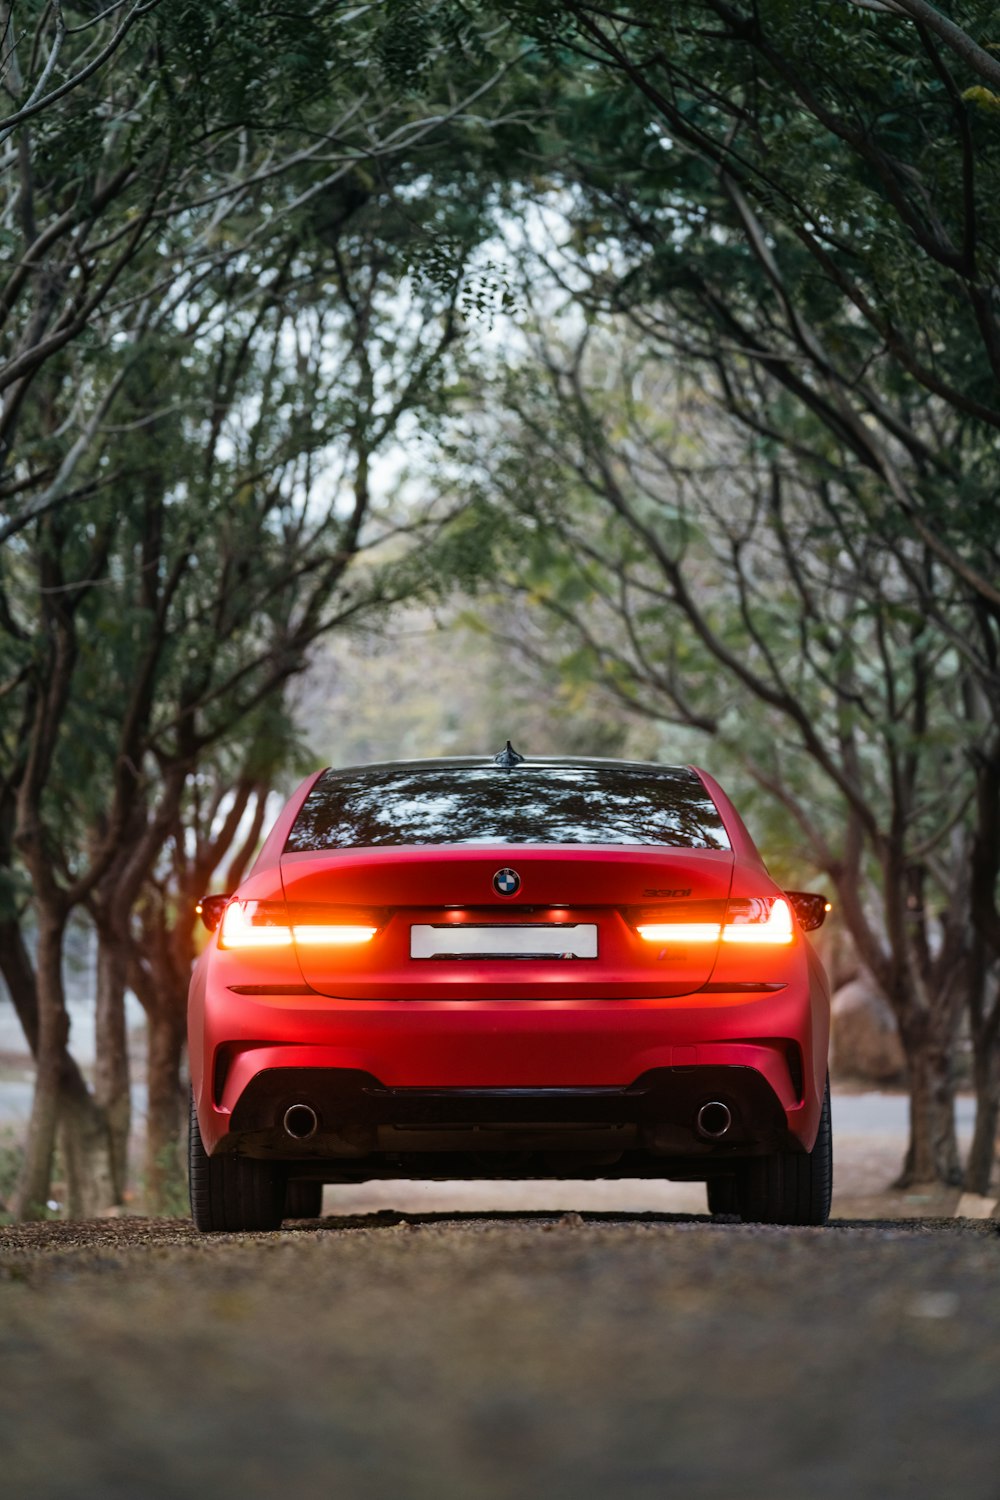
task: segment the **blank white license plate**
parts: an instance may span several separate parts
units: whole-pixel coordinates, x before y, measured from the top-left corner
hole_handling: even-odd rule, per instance
[[[410,954],[414,959],[491,957],[517,959],[550,957],[557,958],[597,958],[597,924],[472,925],[455,923],[444,925],[411,925]]]

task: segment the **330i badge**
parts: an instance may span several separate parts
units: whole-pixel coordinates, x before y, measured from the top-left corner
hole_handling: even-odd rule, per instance
[[[247,879],[232,895],[204,897],[200,909],[212,936],[194,971],[188,1004],[192,1095],[190,1177],[194,1220],[202,1231],[264,1229],[319,1213],[323,1184],[376,1178],[666,1178],[706,1180],[710,1209],[764,1222],[819,1224],[828,1219],[832,1173],[828,1078],[829,990],[805,932],[820,925],[828,908],[824,896],[777,888],[733,805],[711,777],[696,768],[596,759],[526,759],[508,744],[498,757],[390,763],[315,774],[303,782],[280,815]]]

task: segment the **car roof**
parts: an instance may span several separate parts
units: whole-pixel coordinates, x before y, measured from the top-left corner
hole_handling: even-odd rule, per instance
[[[513,765],[498,765],[493,755],[472,757],[440,757],[347,765],[327,768],[334,774],[408,770],[413,771],[444,769],[486,769],[493,765],[499,770],[517,770],[539,768],[589,768],[654,773],[666,773],[682,771],[695,774],[691,765],[669,764],[650,761],[636,761],[612,758],[569,756],[525,756]]]

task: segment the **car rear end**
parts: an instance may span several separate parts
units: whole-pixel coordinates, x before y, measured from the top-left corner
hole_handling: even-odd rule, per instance
[[[507,769],[480,762],[436,762],[322,774],[299,789],[248,880],[231,900],[191,983],[190,1034],[198,1123],[206,1152],[281,1163],[286,1170],[328,1181],[383,1176],[728,1176],[740,1160],[813,1150],[822,1118],[828,1032],[826,981],[788,901],[767,874],[737,814],[709,777],[689,769],[598,762],[535,761]]]

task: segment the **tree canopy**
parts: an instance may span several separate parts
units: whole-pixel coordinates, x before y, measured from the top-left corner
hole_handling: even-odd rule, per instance
[[[908,1055],[914,1122],[908,1177],[959,1177],[952,1105],[958,1037],[968,1029],[980,1110],[968,1181],[988,1183],[1000,1104],[1000,563],[995,476],[1000,432],[1000,56],[984,0],[940,10],[924,0],[649,0],[605,6],[582,0],[405,0],[368,4],[24,0],[0,6],[0,967],[36,1058],[39,1081],[16,1211],[41,1212],[59,1134],[79,1211],[122,1196],[129,1120],[122,995],[131,984],[150,1017],[153,1188],[180,1129],[181,1024],[197,885],[248,860],[274,784],[299,753],[291,687],[328,633],[393,615],[402,600],[516,590],[548,624],[522,637],[538,674],[684,735],[708,737],[832,885],[858,951],[893,1003]],[[66,923],[83,910],[98,932],[98,1070],[88,1082],[72,1058],[62,977]]]

